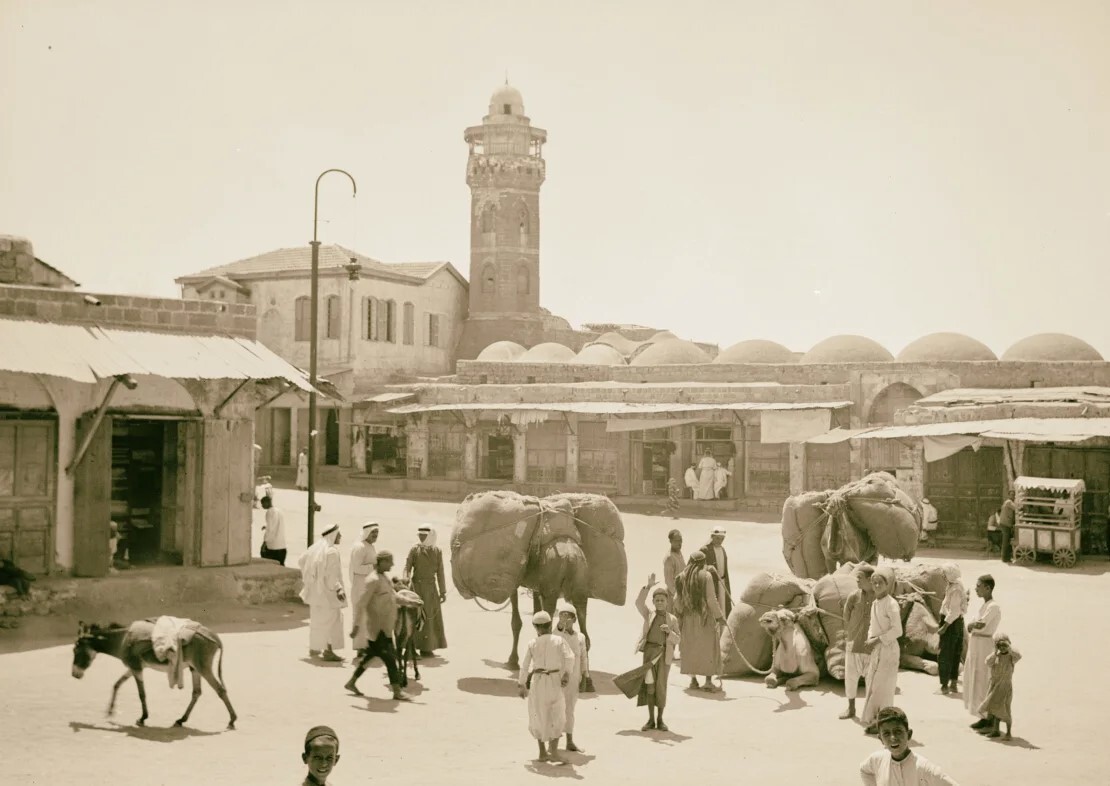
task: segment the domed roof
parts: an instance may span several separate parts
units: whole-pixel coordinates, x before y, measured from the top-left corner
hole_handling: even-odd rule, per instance
[[[890,352],[872,339],[856,335],[837,335],[824,340],[813,347],[799,360],[804,364],[859,362],[888,362],[894,359]]]
[[[782,345],[772,341],[756,339],[739,342],[722,351],[712,362],[717,363],[732,364],[755,363],[779,364],[796,363],[798,360],[794,352]]]
[[[679,339],[669,339],[650,344],[631,359],[630,366],[644,366],[690,364],[702,364],[711,362],[709,356],[702,350],[691,342]]]
[[[907,345],[897,356],[897,360],[903,362],[952,361],[996,361],[997,357],[985,344],[964,334],[948,332],[938,332],[921,337]]]
[[[554,364],[571,362],[575,356],[575,352],[565,345],[554,342],[545,342],[532,347],[515,360],[520,363],[549,363]]]
[[[639,342],[635,342],[615,332],[606,332],[600,336],[592,343],[607,345],[615,349],[620,353],[625,356],[629,355],[639,346]]]
[[[524,116],[524,107],[521,93],[515,88],[506,83],[495,90],[490,98],[489,115],[500,115],[507,114],[504,110],[505,105],[511,106],[508,114]]]
[[[592,343],[585,346],[575,357],[571,362],[575,364],[604,365],[608,366],[615,365],[625,365],[624,355],[617,349],[607,344],[599,343]]]
[[[669,331],[659,331],[646,340],[646,343],[652,343],[652,344],[667,340],[678,340],[677,336]]]
[[[1103,357],[1096,349],[1081,339],[1066,334],[1047,333],[1030,336],[1017,342],[1002,354],[1002,361],[1102,361]]]
[[[524,347],[512,341],[499,341],[489,345],[482,350],[475,360],[481,361],[498,362],[510,362],[517,359],[526,352]]]

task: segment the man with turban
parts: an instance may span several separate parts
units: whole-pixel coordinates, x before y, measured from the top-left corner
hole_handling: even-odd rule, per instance
[[[442,552],[436,544],[436,533],[428,524],[418,527],[418,543],[411,548],[406,561],[404,576],[406,582],[411,580],[413,590],[421,597],[427,622],[415,635],[415,645],[423,657],[432,656],[434,650],[446,647],[445,629],[441,604],[446,601],[446,587]]]
[[[320,657],[326,661],[339,662],[343,660],[334,652],[334,648],[344,646],[343,609],[348,602],[342,578],[341,559],[338,547],[342,536],[336,524],[323,531],[320,538],[299,559],[303,587],[299,595],[310,608],[310,657]]]
[[[575,667],[575,655],[562,637],[552,635],[552,616],[544,610],[533,615],[532,622],[538,636],[530,642],[524,654],[518,676],[519,695],[527,700],[530,733],[537,740],[540,761],[558,760],[557,744],[565,729],[566,712],[563,688],[569,685],[571,675]]]
[[[697,674],[705,675],[704,690],[708,692],[716,691],[711,678],[721,672],[720,632],[725,623],[723,611],[724,599],[719,578],[706,568],[706,558],[704,552],[696,551],[691,554],[689,563],[676,580],[675,613],[680,622],[680,635],[683,647],[680,673],[691,676],[690,688],[699,689]]]
[[[727,532],[722,526],[717,526],[712,529],[710,541],[700,549],[705,554],[707,567],[713,568],[723,583],[724,597],[724,612],[726,619],[732,609],[731,591],[727,554],[722,546]]]
[[[872,577],[875,599],[872,604],[867,637],[865,644],[869,651],[869,666],[867,684],[867,697],[861,719],[866,726],[865,733],[873,735],[878,733],[876,722],[879,710],[894,703],[900,656],[898,641],[903,632],[899,605],[892,595],[895,588],[895,575],[892,566],[877,567]]]
[[[362,525],[362,539],[352,548],[349,561],[349,568],[351,583],[351,605],[353,610],[358,604],[359,599],[363,593],[365,585],[374,569],[376,561],[377,551],[374,545],[378,538],[380,528],[377,522],[371,521]]]

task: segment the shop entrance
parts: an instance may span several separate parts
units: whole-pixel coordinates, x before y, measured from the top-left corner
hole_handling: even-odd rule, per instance
[[[407,440],[404,434],[396,434],[391,426],[365,426],[367,433],[365,448],[365,462],[367,472],[372,475],[403,476],[407,475],[406,446]]]
[[[631,493],[649,496],[667,496],[667,481],[671,478],[670,459],[676,448],[675,443],[669,440],[669,428],[657,429],[631,432],[630,466],[632,475]]]
[[[1005,484],[1005,473],[1002,450],[995,447],[983,447],[978,451],[966,449],[940,461],[928,463],[926,467],[925,495],[938,512],[938,524],[937,537],[945,541],[980,542],[985,541],[987,518],[1000,508]]]
[[[166,436],[168,431],[176,432],[176,428],[167,428],[167,422],[158,420],[132,420],[119,418],[113,420],[111,444],[111,515],[118,528],[117,568],[126,565],[181,564],[181,554],[174,551],[172,537],[166,543],[162,512],[164,472],[168,464],[176,465],[176,455],[167,457]]]
[[[0,420],[0,558],[10,559],[21,569],[37,574],[47,574],[54,566],[53,514],[55,502],[55,421],[6,419]]]
[[[496,434],[489,434],[483,442],[484,453],[482,460],[483,478],[495,480],[513,480],[514,474],[514,461],[515,457],[513,441],[511,436]]]

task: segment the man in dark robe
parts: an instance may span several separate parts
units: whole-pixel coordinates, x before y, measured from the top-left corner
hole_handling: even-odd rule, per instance
[[[426,623],[415,635],[415,645],[422,656],[432,656],[435,650],[447,647],[441,604],[446,601],[446,587],[442,552],[436,544],[436,535],[430,526],[424,525],[418,528],[419,543],[413,546],[407,557],[404,574],[405,581],[411,581],[413,589],[423,601]]]

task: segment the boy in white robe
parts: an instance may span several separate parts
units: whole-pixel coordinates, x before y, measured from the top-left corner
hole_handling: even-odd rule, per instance
[[[574,654],[574,667],[570,674],[568,682],[563,688],[565,704],[565,718],[566,750],[572,752],[584,752],[584,750],[576,746],[573,739],[575,720],[575,711],[581,680],[589,677],[588,653],[585,636],[574,628],[577,616],[574,607],[562,600],[557,607],[559,618],[558,633]]]
[[[320,657],[325,661],[339,662],[343,660],[333,650],[337,647],[342,647],[344,643],[343,612],[347,599],[342,577],[341,562],[338,546],[342,537],[336,524],[322,532],[321,538],[300,557],[299,564],[302,574],[303,589],[299,595],[310,608],[310,657]]]
[[[565,729],[565,701],[563,688],[568,685],[574,665],[574,654],[562,638],[551,635],[552,621],[550,614],[540,611],[533,616],[532,621],[537,633],[537,638],[530,642],[522,659],[518,679],[520,697],[528,699],[529,731],[539,744],[539,761],[558,761],[557,744]],[[531,675],[531,686],[527,686]]]
[[[860,775],[865,786],[959,786],[956,782],[944,773],[934,764],[923,757],[915,754],[909,747],[912,733],[906,714],[896,707],[889,706],[881,709],[877,717],[878,732],[885,749],[876,752],[863,761],[860,767]]]
[[[865,733],[872,735],[879,733],[876,721],[879,709],[892,705],[895,695],[900,656],[898,641],[903,632],[898,604],[891,595],[895,585],[895,576],[892,567],[884,566],[876,569],[872,577],[872,583],[876,597],[872,604],[868,634],[865,644],[869,651],[869,660],[867,684],[867,696],[861,719],[866,726]]]

